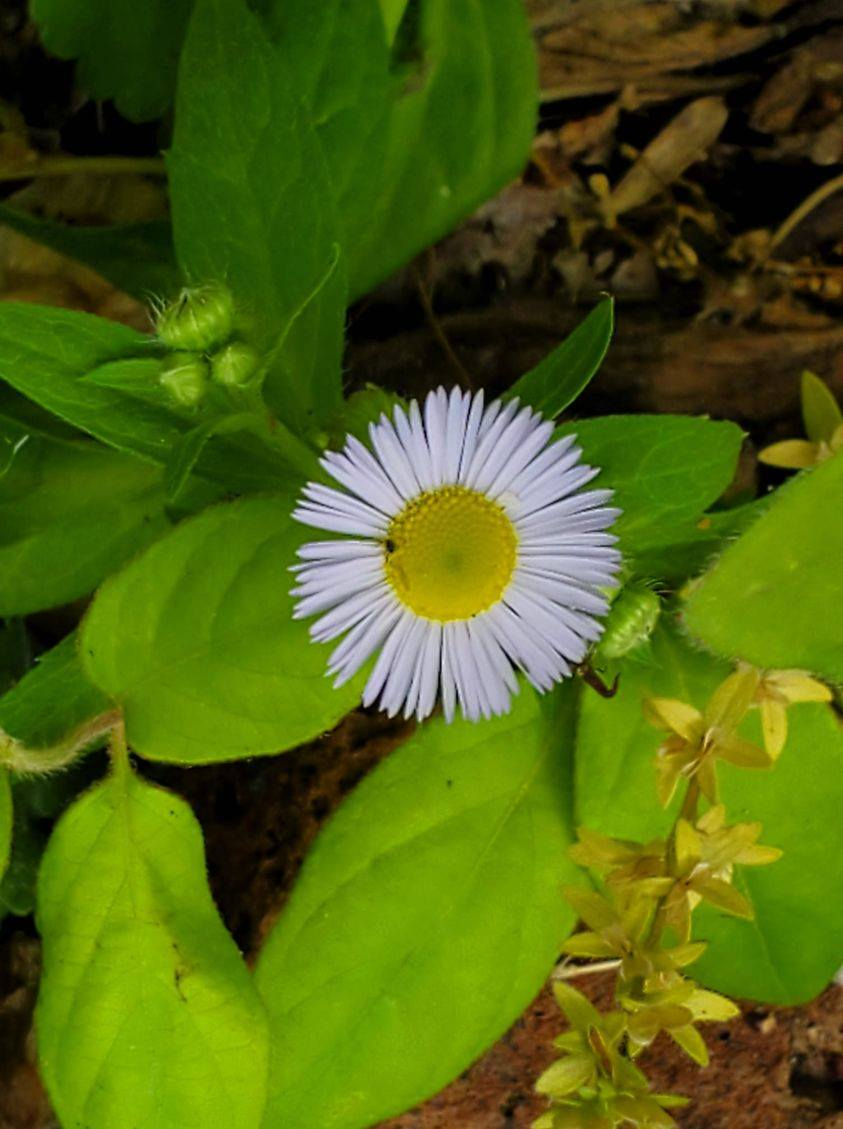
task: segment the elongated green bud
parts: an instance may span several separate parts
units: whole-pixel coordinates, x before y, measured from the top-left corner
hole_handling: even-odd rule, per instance
[[[158,335],[163,342],[175,349],[205,352],[225,342],[230,337],[233,330],[235,314],[233,299],[227,288],[218,284],[206,284],[195,288],[185,288],[174,302],[163,310],[159,318],[157,328]]]
[[[237,341],[232,341],[211,357],[211,378],[220,385],[231,388],[239,388],[247,384],[256,373],[260,362],[260,355],[250,345]]]
[[[661,601],[655,592],[641,584],[633,584],[623,588],[613,603],[606,621],[606,629],[596,649],[596,655],[607,660],[620,659],[650,638],[658,620],[661,608]]]
[[[196,407],[204,398],[208,383],[209,367],[206,360],[194,353],[179,352],[173,354],[164,360],[159,376],[159,381],[177,404],[186,407]]]

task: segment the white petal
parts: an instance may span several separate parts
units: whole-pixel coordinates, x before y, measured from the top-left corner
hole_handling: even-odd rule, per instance
[[[395,657],[409,635],[417,619],[412,613],[404,609],[395,625],[387,636],[382,649],[367,682],[362,698],[363,704],[369,707],[378,697],[389,674]]]

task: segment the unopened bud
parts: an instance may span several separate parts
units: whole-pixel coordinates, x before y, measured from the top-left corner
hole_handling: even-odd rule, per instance
[[[159,375],[159,382],[167,391],[175,402],[185,407],[196,407],[204,397],[208,382],[208,362],[194,353],[180,352],[171,354],[164,362]]]
[[[596,649],[596,653],[602,658],[609,660],[621,658],[649,640],[654,630],[660,614],[661,602],[657,594],[643,585],[635,584],[624,588],[613,602],[607,619],[605,632]]]
[[[175,349],[186,349],[205,352],[225,342],[232,333],[235,315],[233,299],[227,288],[218,284],[207,284],[194,288],[185,288],[174,302],[163,310],[158,321],[157,329],[158,335],[163,342]]]
[[[242,342],[234,341],[225,346],[211,358],[211,377],[216,383],[231,388],[237,388],[245,386],[255,374],[260,363],[260,356],[252,347]]]

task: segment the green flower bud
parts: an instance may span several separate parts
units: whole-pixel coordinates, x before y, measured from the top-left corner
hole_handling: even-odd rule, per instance
[[[218,384],[231,388],[240,388],[247,384],[257,371],[261,359],[258,353],[249,345],[238,341],[232,341],[211,357],[211,377]]]
[[[208,381],[208,364],[206,360],[194,353],[178,352],[170,355],[163,363],[159,376],[159,382],[167,391],[175,402],[184,407],[196,407],[204,397]]]
[[[185,288],[174,302],[163,310],[157,324],[158,335],[163,342],[175,349],[183,349],[205,352],[226,341],[232,333],[235,314],[232,295],[227,288],[217,284],[208,284],[195,288]]]
[[[633,584],[622,589],[611,606],[606,622],[605,632],[596,649],[596,654],[601,658],[609,660],[618,659],[628,654],[640,645],[648,641],[654,630],[660,614],[661,602],[657,594],[642,584]]]

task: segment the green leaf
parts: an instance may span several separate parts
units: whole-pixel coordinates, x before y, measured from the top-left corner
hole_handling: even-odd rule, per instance
[[[780,488],[769,510],[736,542],[729,547],[693,593],[686,606],[685,619],[689,630],[715,652],[740,657],[764,668],[801,668],[843,683],[843,638],[840,631],[839,609],[843,606],[843,508],[843,459],[838,455]]]
[[[694,939],[710,943],[703,957],[694,966],[694,978],[724,994],[782,1004],[800,1002],[817,994],[838,968],[843,944],[843,914],[838,893],[843,883],[843,830],[839,821],[840,791],[829,783],[839,779],[843,739],[830,707],[806,703],[788,709],[789,737],[780,759],[769,772],[751,771],[720,764],[717,771],[729,820],[759,820],[763,823],[762,843],[783,849],[784,857],[769,866],[736,868],[735,885],[751,900],[755,921],[739,920],[701,906],[694,914]],[[575,823],[614,837],[644,841],[666,833],[676,810],[661,811],[655,798],[654,756],[664,734],[642,720],[642,696],[680,697],[701,707],[729,669],[725,663],[693,649],[664,616],[654,635],[651,663],[623,663],[617,696],[605,700],[585,688],[582,692],[577,730]],[[745,735],[758,741],[760,734],[757,711],[751,713]]]
[[[397,31],[408,5],[409,0],[379,0],[383,21],[386,29],[387,41],[391,44],[394,40]]]
[[[261,0],[266,22],[307,106],[326,155],[347,255],[352,297],[359,297],[446,233],[471,211],[521,172],[529,154],[537,112],[536,62],[528,25],[520,0],[421,0],[392,2],[382,11],[378,0],[327,0],[315,6],[310,0]]]
[[[359,701],[360,678],[335,691],[325,672],[330,646],[311,644],[305,624],[292,618],[291,573],[296,548],[307,539],[307,532],[290,518],[294,497],[281,495],[215,507],[175,529],[101,587],[82,629],[82,658],[91,679],[124,707],[128,739],[136,752],[154,759],[195,763],[274,753],[306,741],[330,728]]]
[[[156,220],[97,227],[74,226],[31,215],[18,209],[0,205],[0,222],[29,238],[83,263],[95,270],[119,289],[146,302],[151,296],[166,297],[174,293],[181,284],[181,276],[174,259],[171,228],[168,221]]]
[[[345,305],[344,270],[338,257],[332,194],[324,157],[281,56],[274,50],[257,19],[240,0],[199,0],[189,27],[180,67],[173,146],[168,157],[176,250],[186,276],[197,281],[226,281],[251,322],[250,330],[264,351],[277,347],[276,366],[266,386],[274,408],[286,422],[301,432],[336,409],[341,395],[340,366]]]
[[[113,98],[119,110],[132,121],[145,121],[161,116],[171,102],[180,45],[193,0],[143,0],[142,4],[128,0],[31,0],[31,14],[38,23],[44,44],[50,51],[64,59],[78,58],[77,75],[79,84],[97,99]]]
[[[227,1129],[255,1129],[265,1102],[267,1051],[265,1016],[246,968],[213,903],[207,883],[201,831],[187,804],[174,795],[140,781],[126,767],[77,801],[58,824],[45,854],[39,878],[37,921],[43,942],[43,972],[36,1015],[41,1073],[61,1124],[120,1129],[173,1129],[206,1129],[223,1119]]]
[[[356,223],[353,210],[346,221],[352,297],[366,293],[404,263],[453,229],[457,223],[522,171],[528,157],[537,115],[536,59],[529,26],[520,0],[458,0],[423,0],[408,7],[393,50],[392,64],[403,87],[392,100],[385,156],[378,164],[374,195],[367,191],[368,206]],[[346,196],[353,199],[356,184],[351,180]],[[340,196],[340,215],[347,215],[344,199]]]
[[[614,327],[614,301],[610,296],[601,301],[558,347],[551,352],[538,366],[523,376],[510,388],[508,396],[516,396],[549,419],[556,417],[577,398],[599,369],[609,347]]]
[[[0,378],[53,414],[115,448],[164,465],[183,434],[195,427],[198,419],[189,409],[176,408],[158,381],[161,359],[155,354],[159,347],[151,338],[113,322],[79,312],[23,303],[3,303],[0,307]],[[251,493],[287,483],[297,460],[289,458],[281,448],[262,444],[253,437],[223,436],[206,446],[196,471],[234,490]]]
[[[13,809],[11,789],[8,770],[0,765],[0,880],[5,874],[9,863],[12,843]]]
[[[160,472],[145,462],[88,442],[66,443],[34,438],[24,441],[6,474],[0,480],[0,615],[25,614],[60,605],[91,592],[103,578],[170,526],[164,514]]]
[[[614,503],[624,511],[611,530],[618,535],[623,553],[634,561],[654,547],[687,537],[706,508],[720,496],[732,480],[742,440],[741,430],[732,423],[672,415],[642,415],[638,416],[609,416],[568,423],[557,430],[556,435],[575,434],[587,462],[602,469],[595,485],[615,489]]]
[[[781,756],[770,772],[748,772],[726,766],[720,771],[722,799],[730,816],[761,821],[763,844],[782,848],[783,857],[768,866],[736,867],[735,884],[755,908],[755,921],[740,921],[702,907],[694,913],[694,938],[710,942],[704,954],[694,966],[694,976],[721,993],[784,1005],[803,1003],[819,994],[839,968],[843,946],[843,907],[838,893],[843,886],[843,826],[840,819],[840,766],[843,761],[843,733],[831,707],[807,703],[788,708],[788,738]],[[753,719],[752,737],[761,737],[757,717]]]
[[[81,729],[112,708],[110,700],[88,680],[79,661],[77,633],[72,633],[51,650],[40,656],[31,670],[0,698],[0,742],[3,735],[9,736],[31,748],[44,749],[67,742]]]
[[[542,711],[534,693],[524,686],[511,715],[481,724],[431,722],[366,777],[317,839],[287,906],[261,954],[255,978],[270,1013],[273,1053],[270,1099],[264,1124],[292,1129],[358,1129],[407,1108],[443,1086],[504,1032],[542,985],[573,922],[559,889],[577,871],[565,855],[572,836],[567,800],[572,696],[569,684]]]

